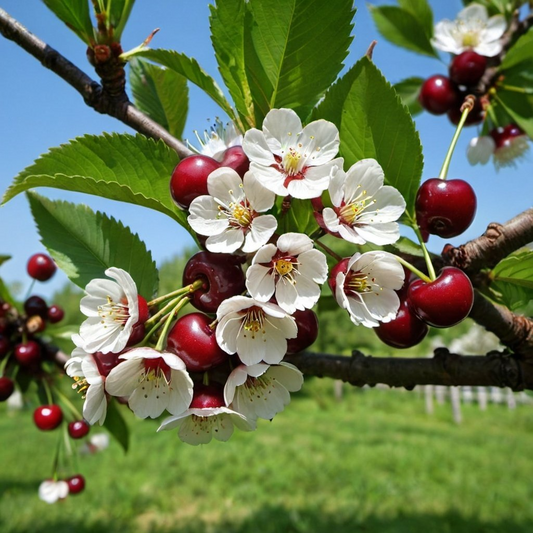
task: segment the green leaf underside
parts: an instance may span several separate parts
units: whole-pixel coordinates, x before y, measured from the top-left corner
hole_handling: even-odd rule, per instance
[[[506,53],[500,68],[503,70],[507,70],[524,62],[533,63],[533,27],[532,27],[514,43],[514,44]]]
[[[424,78],[414,77],[410,77],[397,83],[393,86],[396,92],[400,97],[403,103],[409,110],[409,111],[413,117],[423,111],[423,109],[418,99],[420,89],[424,81]]]
[[[431,35],[421,21],[410,11],[394,6],[383,6],[379,7],[371,7],[370,12],[378,30],[383,37],[396,45],[421,54],[433,57],[438,57],[437,53],[433,47],[430,40]]]
[[[428,37],[432,37],[434,32],[433,13],[431,8],[427,0],[398,0],[399,6],[413,15],[419,22]]]
[[[291,200],[290,208],[285,215],[281,218],[279,231],[283,233],[293,232],[302,233],[311,236],[320,229],[314,217],[313,213],[314,211],[310,200],[304,200],[293,198]]]
[[[83,288],[94,278],[105,278],[105,270],[110,267],[121,268],[129,273],[137,285],[139,294],[150,300],[157,289],[158,281],[158,272],[150,253],[142,241],[120,222],[100,212],[94,212],[86,206],[62,201],[53,201],[29,191],[28,197],[32,214],[36,223],[43,244],[59,266],[73,283]]]
[[[18,175],[5,193],[2,203],[6,202],[18,194],[35,187],[45,186],[65,190],[90,194],[147,207],[166,214],[188,229],[186,212],[179,209],[172,200],[169,191],[169,183],[172,172],[179,160],[175,152],[161,141],[157,142],[141,135],[117,134],[104,134],[100,136],[87,135],[55,148],[43,155]]]
[[[123,448],[124,452],[128,452],[129,445],[130,433],[129,428],[125,420],[115,399],[110,398],[108,402],[107,412],[104,426]]]
[[[252,128],[255,124],[253,119],[254,113],[254,106],[246,74],[245,61],[245,20],[247,9],[244,0],[217,0],[215,5],[210,5],[210,19],[211,39],[221,76],[233,100],[236,109],[245,124]]]
[[[89,10],[89,2],[86,0],[70,0],[66,2],[63,0],[43,0],[46,6],[79,37],[87,44],[94,40],[94,32]]]
[[[106,10],[109,15],[109,20],[111,24],[115,29],[113,33],[115,39],[119,41],[123,30],[128,20],[135,1],[136,0],[107,0]]]
[[[380,164],[384,171],[386,183],[398,189],[406,201],[406,214],[415,221],[414,204],[420,182],[423,166],[422,146],[414,124],[408,111],[402,104],[391,85],[387,82],[378,69],[366,56],[356,63],[353,75],[355,79],[346,97],[343,108],[340,132],[341,143],[340,151],[345,160],[345,169],[363,158],[375,158]]]
[[[269,109],[286,107],[294,110],[302,119],[306,119],[314,106],[342,69],[352,39],[353,19],[355,11],[352,0],[338,0],[333,10],[330,4],[321,0],[251,0],[248,5],[254,21],[249,25],[249,41],[254,48],[246,58],[246,66],[255,102],[257,93],[262,92],[264,103],[268,103]],[[256,114],[257,124],[263,119]]]
[[[155,121],[166,129],[176,138],[182,138],[188,111],[188,88],[186,78],[171,70],[162,68],[139,59],[135,59],[130,62],[130,81],[132,93],[137,107]]]
[[[527,306],[533,299],[533,251],[530,250],[521,252],[509,256],[496,265],[491,274],[493,281],[490,288],[500,293],[502,302],[512,310]]]
[[[150,49],[146,50],[140,50],[131,55],[134,57],[143,57],[167,68],[182,76],[199,87],[218,104],[225,113],[233,120],[235,119],[235,114],[230,104],[225,97],[222,91],[213,78],[210,76],[201,68],[196,60],[176,51],[160,49]]]

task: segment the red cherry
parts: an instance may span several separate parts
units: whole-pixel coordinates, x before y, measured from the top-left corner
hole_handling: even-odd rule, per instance
[[[33,418],[36,425],[40,430],[45,431],[56,429],[61,423],[63,419],[63,414],[59,405],[53,404],[41,406],[36,408],[33,414]]]
[[[409,348],[418,344],[424,339],[429,330],[427,324],[419,319],[411,310],[407,301],[400,299],[400,306],[396,317],[391,321],[386,323],[382,322],[374,330],[380,340],[386,344],[393,347],[402,349]]]
[[[297,353],[304,350],[310,346],[316,341],[318,334],[318,329],[319,325],[316,313],[310,309],[298,310],[292,315],[296,322],[298,329],[297,336],[296,338],[287,340],[287,354]]]
[[[422,183],[418,191],[415,204],[417,221],[422,231],[445,238],[450,238],[461,234],[470,226],[476,213],[477,203],[475,192],[467,182],[459,179],[444,180],[437,178],[432,178]]]
[[[76,420],[68,424],[68,432],[71,438],[76,439],[80,439],[86,436],[90,432],[90,427],[88,423],[83,420]]]
[[[170,189],[172,197],[177,204],[182,208],[187,209],[195,198],[199,196],[208,194],[207,183],[207,179],[210,173],[219,168],[220,164],[213,158],[203,155],[192,155],[181,160],[175,168],[172,174],[170,184]]]
[[[69,494],[77,494],[83,491],[85,487],[85,480],[83,476],[79,474],[66,479],[69,489]]]
[[[47,320],[48,311],[48,307],[44,299],[38,296],[34,295],[28,298],[24,303],[24,310],[27,316],[29,317],[37,315],[41,317],[43,320]]]
[[[122,360],[118,358],[120,354],[116,353],[105,353],[97,352],[92,354],[95,363],[101,376],[107,377],[113,368],[115,368]]]
[[[460,85],[472,86],[478,83],[486,70],[487,62],[486,58],[471,50],[467,50],[453,58],[449,69],[450,77],[454,82]]]
[[[210,385],[196,384],[194,385],[193,398],[189,408],[192,409],[202,409],[224,407],[225,403],[223,391],[223,387],[220,385],[215,383]]]
[[[336,278],[339,272],[346,273],[348,268],[348,264],[351,259],[348,257],[343,259],[333,267],[330,271],[329,276],[328,283],[332,292],[335,297],[336,294]]]
[[[443,268],[438,277],[432,282],[428,283],[420,279],[415,280],[409,287],[408,294],[408,300],[411,310],[423,321],[429,325],[440,328],[450,327],[460,322],[468,316],[472,307],[474,299],[473,287],[469,278],[464,272],[454,267],[449,266]]]
[[[233,146],[225,150],[222,161],[220,162],[220,166],[225,167],[229,167],[233,169],[243,178],[245,174],[249,169],[250,163],[248,158],[244,152],[241,146]]]
[[[245,277],[238,257],[230,254],[213,253],[208,251],[200,251],[192,256],[186,264],[183,275],[183,285],[191,284],[198,279],[204,281],[204,285],[193,293],[191,303],[199,310],[206,313],[214,313],[222,302],[228,298],[243,293],[245,289]]]
[[[490,132],[491,137],[494,139],[496,145],[496,149],[501,148],[507,145],[512,139],[526,134],[524,132],[521,128],[514,124],[510,124],[504,127],[499,127],[492,130]]]
[[[175,354],[183,360],[188,371],[193,372],[202,372],[220,364],[228,359],[228,354],[219,347],[216,340],[215,331],[209,326],[214,320],[207,315],[200,313],[191,313],[181,317],[175,324],[168,335],[167,342],[167,348],[170,352]]]
[[[469,113],[465,122],[465,126],[469,126],[479,124],[484,120],[485,112],[479,98],[476,98],[473,108]],[[458,125],[462,115],[460,108],[463,103],[465,98],[469,94],[466,92],[460,92],[458,97],[457,104],[449,110],[447,115],[451,123],[455,125]]]
[[[48,308],[47,315],[48,321],[53,324],[60,322],[64,317],[64,310],[59,306],[55,304]]]
[[[32,278],[42,282],[50,279],[55,273],[57,269],[56,265],[52,259],[52,258],[47,255],[38,252],[30,257],[27,264],[27,272]]]
[[[419,102],[425,110],[433,114],[438,115],[444,114],[457,104],[458,91],[455,85],[448,77],[441,75],[435,75],[426,79],[421,88],[419,96]]]
[[[10,352],[11,348],[11,343],[9,337],[5,335],[1,334],[0,335],[0,360],[4,357]]]
[[[14,384],[13,380],[7,377],[3,376],[0,379],[0,402],[6,401],[11,395],[14,391]]]
[[[14,354],[16,359],[21,366],[28,367],[38,364],[41,360],[41,349],[39,344],[36,341],[30,340],[25,343],[21,343],[16,345],[14,350]]]
[[[149,310],[147,302],[145,298],[139,295],[138,296],[138,322],[136,323],[142,323],[146,322],[149,318],[150,317]]]

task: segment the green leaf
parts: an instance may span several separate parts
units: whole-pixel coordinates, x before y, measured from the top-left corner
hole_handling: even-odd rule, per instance
[[[417,257],[423,257],[424,255],[421,246],[413,241],[406,237],[400,237],[400,239],[390,246],[391,248],[391,252],[397,252]]]
[[[514,45],[507,51],[500,67],[503,70],[507,70],[518,65],[523,62],[533,63],[533,27],[532,27],[514,43]]]
[[[130,431],[122,413],[121,412],[116,400],[111,397],[108,402],[107,413],[104,426],[122,447],[125,453],[128,451],[129,447]]]
[[[214,5],[210,5],[210,17],[211,39],[220,72],[227,88],[235,104],[236,109],[249,128],[255,126],[254,115],[254,106],[247,78],[245,64],[245,20],[247,13],[245,0],[217,0]]]
[[[420,89],[425,79],[418,77],[410,77],[397,83],[393,86],[395,90],[400,97],[403,103],[409,110],[412,116],[419,114],[423,109],[418,99]]]
[[[427,0],[398,0],[400,7],[409,12],[418,20],[424,29],[427,36],[431,38],[434,31],[433,14],[432,10]]]
[[[188,111],[188,86],[185,78],[171,70],[162,68],[139,59],[133,59],[130,63],[130,81],[132,93],[137,107],[177,138],[182,138]]]
[[[380,7],[370,7],[370,11],[379,32],[388,40],[396,45],[421,54],[438,58],[438,54],[431,43],[427,29],[420,20],[413,15],[410,11],[394,6],[382,6]]]
[[[351,33],[353,26],[352,20],[355,12],[352,0],[337,0],[333,10],[330,3],[319,0],[251,0],[248,4],[254,20],[247,26],[250,33],[250,57],[246,57],[246,65],[249,81],[252,86],[252,79],[256,87],[255,93],[262,91],[270,109],[285,107],[293,109],[302,119],[306,119],[314,106],[336,78],[343,66],[352,38]]]
[[[179,160],[175,152],[161,141],[157,142],[141,135],[115,134],[104,134],[100,136],[87,135],[50,150],[18,175],[5,193],[2,203],[6,202],[18,194],[35,187],[43,186],[95,195],[114,200],[122,201],[153,209],[169,216],[188,229],[186,212],[178,208],[171,199],[169,192],[169,183],[172,172]]]
[[[149,50],[143,49],[130,54],[133,57],[143,57],[161,65],[184,77],[188,80],[196,85],[215,101],[230,118],[235,121],[236,119],[235,113],[230,104],[225,97],[222,91],[213,78],[210,76],[201,68],[196,60],[176,51],[160,49]]]
[[[412,119],[408,111],[403,105],[392,87],[377,68],[366,56],[355,64],[354,81],[344,103],[340,132],[341,145],[340,152],[344,158],[346,168],[363,158],[375,158],[380,164],[384,171],[386,183],[398,189],[406,201],[406,212],[411,221],[415,219],[414,204],[419,185],[423,167],[422,145]]]
[[[150,253],[141,240],[120,222],[100,212],[94,212],[86,206],[62,201],[52,201],[34,193],[27,193],[32,214],[35,220],[42,242],[56,262],[73,283],[83,288],[94,278],[105,278],[105,270],[110,267],[118,267],[128,272],[136,283],[139,294],[150,300],[158,288],[158,272]]]
[[[280,232],[285,233],[292,232],[303,233],[311,237],[319,228],[318,224],[315,219],[313,214],[314,210],[310,201],[311,200],[306,200],[291,198],[290,204],[290,208],[280,220]]]
[[[87,44],[94,40],[94,32],[89,10],[89,4],[88,0],[43,0],[46,6],[79,37]]]
[[[1,265],[11,259],[12,256],[3,254],[0,254],[0,265]]]
[[[15,300],[12,296],[7,286],[3,280],[4,279],[0,278],[0,299],[5,302],[9,303],[10,305],[15,306]]]
[[[501,295],[501,301],[512,310],[526,306],[533,300],[533,250],[526,250],[509,256],[498,263],[491,273],[492,282],[490,288]]]
[[[116,41],[119,41],[125,26],[128,20],[135,1],[136,0],[106,0],[106,6],[105,10],[108,15],[109,24],[114,28],[113,36]]]

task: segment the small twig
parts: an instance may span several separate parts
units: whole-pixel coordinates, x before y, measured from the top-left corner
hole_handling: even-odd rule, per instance
[[[372,60],[373,54],[374,49],[377,44],[377,40],[373,40],[369,46],[365,55],[370,60]]]

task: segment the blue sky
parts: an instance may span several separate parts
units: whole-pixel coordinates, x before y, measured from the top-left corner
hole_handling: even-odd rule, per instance
[[[98,114],[84,104],[80,96],[64,82],[13,43],[0,36],[0,63],[3,75],[0,79],[0,190],[2,194],[17,174],[50,148],[87,133],[127,132],[131,130],[114,119]],[[531,155],[517,167],[496,172],[492,166],[471,167],[466,160],[465,152],[469,139],[476,135],[476,127],[464,129],[449,171],[449,178],[463,178],[473,186],[478,197],[478,210],[475,221],[465,234],[448,241],[432,236],[428,247],[438,253],[446,242],[458,244],[479,236],[491,221],[505,222],[533,203],[533,165]],[[200,65],[222,85],[209,39],[208,2],[200,0],[138,0],[123,38],[123,48],[127,50],[138,45],[157,27],[161,29],[152,42],[152,47],[174,49],[196,58]],[[38,191],[51,198],[87,204],[93,209],[103,211],[121,220],[142,238],[158,264],[174,255],[193,242],[189,235],[167,216],[128,204],[113,202],[89,196],[44,189]],[[374,61],[392,83],[413,75],[425,77],[438,73],[446,74],[448,57],[444,53],[441,61],[424,57],[388,44],[377,32],[368,12],[366,3],[356,1],[355,38],[345,63],[349,66],[362,56],[373,39],[379,41],[374,53]],[[0,221],[3,232],[0,253],[12,255],[12,259],[0,267],[0,276],[8,282],[21,281],[26,288],[30,282],[25,269],[28,257],[35,252],[44,251],[25,199],[22,194],[0,209]],[[85,58],[85,47],[77,37],[52,15],[40,0],[2,0],[1,7],[39,37],[94,77]],[[425,113],[416,118],[424,149],[425,165],[423,179],[437,177],[454,130],[445,117],[436,117]],[[190,110],[185,135],[192,140],[194,131],[209,128],[209,120],[217,116],[226,119],[216,105],[198,89],[190,87]],[[446,1],[430,0],[437,21],[443,18],[453,18],[461,8],[460,0]],[[35,287],[33,293],[49,296],[68,279],[59,272],[53,280]],[[393,0],[370,2],[374,5],[391,4]]]

